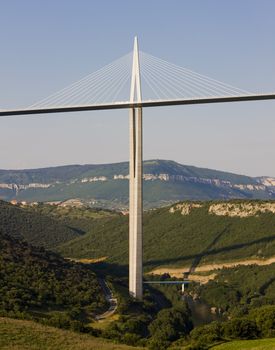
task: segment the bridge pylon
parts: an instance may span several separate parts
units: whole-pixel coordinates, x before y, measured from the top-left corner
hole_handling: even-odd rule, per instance
[[[142,223],[143,209],[143,202],[142,185],[143,171],[142,167],[143,153],[142,124],[142,107],[134,107],[129,110],[130,126],[130,150],[129,173],[130,180],[129,183],[129,293],[137,299],[141,300],[143,295],[143,255],[142,251],[143,231]],[[138,40],[135,36],[134,43],[131,84],[130,95],[130,102],[142,102],[140,71],[139,59]]]

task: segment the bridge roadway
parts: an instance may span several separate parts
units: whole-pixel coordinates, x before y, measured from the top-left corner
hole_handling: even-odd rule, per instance
[[[122,109],[145,107],[155,107],[162,106],[183,105],[202,104],[219,103],[224,103],[233,102],[250,101],[273,100],[275,99],[275,93],[270,93],[268,94],[251,94],[235,96],[206,97],[204,98],[177,99],[171,100],[148,100],[140,102],[118,102],[106,104],[101,104],[83,105],[52,107],[17,109],[4,110],[0,110],[0,117],[22,115],[40,114],[57,113],[71,112],[86,111],[99,110]]]

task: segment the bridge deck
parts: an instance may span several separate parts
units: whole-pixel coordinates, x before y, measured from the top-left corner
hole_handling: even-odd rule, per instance
[[[20,109],[0,110],[0,117],[9,116],[24,115],[39,114],[58,113],[71,112],[86,111],[99,110],[122,109],[144,107],[154,107],[163,106],[184,105],[201,104],[220,103],[237,102],[246,101],[252,101],[271,100],[275,99],[275,93],[271,93],[269,94],[255,94],[235,96],[208,97],[204,98],[183,99],[169,100],[159,100],[136,102],[119,102],[107,104],[80,105],[70,106],[51,107],[32,109],[33,108]]]

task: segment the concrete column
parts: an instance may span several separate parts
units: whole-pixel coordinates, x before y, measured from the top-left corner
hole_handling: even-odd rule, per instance
[[[143,157],[142,134],[142,108],[130,108],[130,156],[129,173],[130,177],[129,186],[129,294],[138,299],[142,299],[143,289],[143,272],[142,249],[142,221],[143,209],[142,186],[142,179],[143,175],[142,164]],[[132,74],[130,96],[130,101],[134,102],[136,97],[138,102],[141,102],[141,90],[139,66],[138,43],[137,38],[135,38],[134,45]]]
[[[129,132],[130,138],[129,142],[130,146],[129,172],[129,293],[133,295],[134,285],[134,277],[132,264],[133,260],[134,244],[133,218],[134,198],[134,187],[135,181],[134,183],[135,175],[135,108],[129,110],[129,123],[130,127]]]
[[[142,108],[130,109],[130,183],[129,187],[130,193],[129,208],[130,212],[129,217],[129,291],[131,295],[138,299],[142,299],[143,289],[143,274],[142,239],[142,219],[143,213],[142,178],[143,173],[142,166]]]

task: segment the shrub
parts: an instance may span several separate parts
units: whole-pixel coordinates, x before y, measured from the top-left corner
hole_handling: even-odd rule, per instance
[[[263,337],[274,337],[275,335],[275,306],[271,305],[270,306],[266,306],[261,308],[259,308],[252,310],[249,314],[249,318],[255,321],[257,326]]]
[[[184,335],[189,334],[193,326],[190,316],[190,311],[184,306],[182,307],[177,307],[166,309],[161,310],[158,314],[156,319],[149,325],[149,329],[151,337],[149,344],[149,348],[154,349],[166,349],[169,344],[173,341]]]
[[[223,335],[223,331],[221,323],[216,322],[212,322],[212,323],[205,325],[197,327],[191,331],[190,335],[191,339],[195,340],[199,340],[205,343],[206,344],[210,344],[215,341],[222,339]]]
[[[259,331],[257,327],[256,322],[250,319],[246,318],[238,318],[228,321],[223,324],[223,332],[224,336],[233,339],[254,339],[258,337],[259,333]]]

